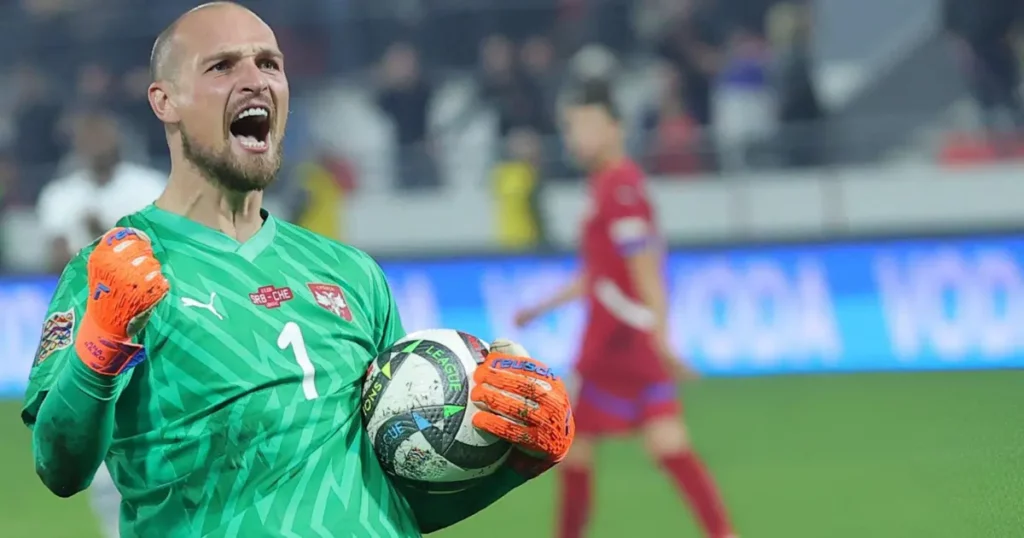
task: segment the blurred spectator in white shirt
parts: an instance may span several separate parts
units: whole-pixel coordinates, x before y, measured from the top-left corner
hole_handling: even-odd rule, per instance
[[[720,168],[732,171],[742,170],[756,165],[759,156],[764,153],[764,145],[776,134],[778,123],[776,115],[775,95],[769,79],[769,58],[766,45],[757,33],[742,27],[736,27],[728,41],[727,53],[717,77],[712,97],[712,116],[715,120],[714,125],[715,144],[718,150]]]
[[[120,133],[116,118],[106,111],[87,111],[76,116],[73,121],[72,140],[74,165],[69,172],[46,185],[40,195],[37,207],[37,214],[41,228],[49,244],[51,269],[59,271],[76,252],[114,226],[121,217],[141,209],[152,202],[160,195],[166,180],[166,175],[150,168],[122,161]]]

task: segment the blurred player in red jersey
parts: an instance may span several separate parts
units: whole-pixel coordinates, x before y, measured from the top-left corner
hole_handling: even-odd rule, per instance
[[[677,396],[678,382],[696,376],[670,348],[667,333],[667,292],[662,272],[664,249],[648,202],[643,172],[626,154],[618,114],[606,84],[586,83],[566,111],[566,139],[578,162],[590,172],[590,209],[582,226],[582,273],[572,284],[545,302],[517,314],[516,323],[521,326],[577,298],[586,298],[589,316],[576,369],[580,383],[574,409],[577,428],[575,441],[561,467],[562,503],[559,538],[581,538],[589,515],[592,494],[591,477],[595,446],[602,437],[628,433],[640,433],[651,456],[657,460],[688,501],[707,538],[734,538],[734,534],[714,482],[699,457],[692,452]]]

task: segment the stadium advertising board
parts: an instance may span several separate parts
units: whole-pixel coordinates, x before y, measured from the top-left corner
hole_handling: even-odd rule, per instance
[[[1024,367],[1024,236],[989,237],[780,246],[672,252],[668,265],[672,335],[679,350],[707,375],[755,375],[797,373],[1004,368]],[[458,328],[487,339],[504,335],[521,341],[538,356],[560,369],[567,368],[574,356],[585,313],[580,304],[558,311],[526,329],[516,329],[511,322],[514,311],[551,293],[573,276],[574,264],[571,258],[508,257],[420,262],[384,263],[408,330],[436,327]],[[19,397],[24,387],[48,301],[56,282],[51,278],[0,279],[0,330],[3,353],[0,357],[0,394]]]

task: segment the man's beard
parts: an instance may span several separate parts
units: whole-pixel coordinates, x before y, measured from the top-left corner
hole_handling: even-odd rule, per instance
[[[282,160],[282,149],[280,144],[274,144],[274,150],[270,153],[252,156],[254,160],[248,167],[233,154],[229,145],[219,152],[206,148],[192,140],[185,129],[180,127],[184,158],[194,164],[197,168],[209,181],[229,191],[241,193],[264,190],[274,181]]]

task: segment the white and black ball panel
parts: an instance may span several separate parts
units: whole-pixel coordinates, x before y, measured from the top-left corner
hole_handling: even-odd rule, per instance
[[[509,444],[473,427],[472,418],[478,410],[469,400],[474,368],[484,360],[488,351],[488,345],[474,336],[448,329],[434,329],[413,333],[400,340],[374,360],[367,373],[363,389],[363,421],[384,470],[398,480],[435,492],[456,491],[469,487],[475,480],[490,475],[503,464],[511,449]]]

